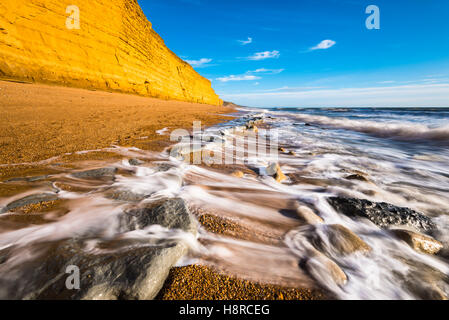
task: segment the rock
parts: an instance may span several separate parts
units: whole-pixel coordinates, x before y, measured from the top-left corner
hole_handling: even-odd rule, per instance
[[[443,249],[443,244],[432,237],[408,230],[395,229],[391,231],[395,236],[404,241],[411,247],[415,250],[422,253],[431,254],[436,254]]]
[[[5,181],[6,183],[11,182],[35,182],[47,179],[51,175],[40,175],[42,176],[24,177],[19,177],[10,179]]]
[[[324,221],[322,218],[315,214],[313,210],[306,206],[300,205],[298,205],[296,211],[298,216],[307,223],[311,225],[324,223]]]
[[[357,252],[362,252],[366,253],[371,251],[373,249],[353,232],[342,225],[335,224],[333,225],[327,225],[329,242],[337,252],[343,255],[348,255]]]
[[[161,239],[153,240],[146,238],[142,241],[138,239],[103,239],[96,247],[105,251],[93,252],[84,249],[89,238],[78,237],[73,239],[60,241],[46,246],[47,251],[45,255],[32,261],[26,261],[17,272],[16,278],[12,278],[6,275],[0,275],[0,299],[19,299],[150,299],[154,298],[162,287],[168,275],[170,269],[187,251],[186,244],[178,240]],[[187,232],[196,233],[196,223],[182,199],[170,199],[153,205],[124,212],[119,220],[119,228],[121,232],[126,232],[147,227],[154,224],[158,224],[169,229],[180,229]],[[70,276],[66,272],[66,268],[71,265],[79,267],[80,273],[80,290],[70,290],[66,288],[66,279]]]
[[[280,148],[279,146],[278,151],[285,153],[286,152],[285,148],[281,147]]]
[[[33,204],[37,204],[43,202],[54,201],[58,199],[58,197],[56,193],[41,193],[43,194],[38,194],[30,195],[20,199],[14,201],[10,203],[5,207],[0,209],[0,214],[3,213],[10,211],[14,209],[22,207]]]
[[[285,180],[287,178],[282,171],[278,163],[271,163],[266,169],[267,176],[268,175],[274,177],[274,178],[277,182],[281,182]]]
[[[143,162],[137,159],[129,159],[128,162],[130,165],[135,166],[139,166],[143,164]]]
[[[326,283],[330,283],[332,282],[338,285],[342,286],[346,284],[348,279],[346,275],[342,269],[332,260],[317,250],[309,250],[308,257],[305,262],[305,268],[310,275],[318,281]]]
[[[366,176],[359,174],[351,174],[353,175],[346,176],[345,179],[352,180],[357,180],[367,182],[369,182],[369,180]]]
[[[73,177],[81,179],[113,179],[117,170],[117,168],[111,167],[105,167],[107,168],[102,168],[89,170],[85,171],[75,172],[71,174]]]
[[[280,167],[279,167],[274,177],[276,181],[280,183],[281,182],[287,179],[287,178],[281,170]]]
[[[165,162],[157,164],[157,168],[156,166],[157,171],[161,172],[165,172],[168,171],[173,168],[176,168],[176,166],[169,162]]]
[[[289,151],[289,155],[294,156],[296,156],[297,155],[295,151]]]
[[[234,171],[231,175],[238,178],[242,178],[244,177],[244,173],[241,171]]]
[[[327,200],[335,210],[351,217],[363,217],[368,219],[380,227],[384,228],[392,226],[398,226],[403,225],[426,231],[429,231],[435,229],[435,225],[430,218],[409,208],[399,207],[384,202],[378,203],[363,199],[336,197],[332,197]]]
[[[128,190],[110,190],[105,193],[107,198],[120,201],[131,202],[137,202],[141,201],[149,196],[149,195],[140,194],[134,193]]]
[[[147,226],[157,224],[169,229],[180,229],[187,232],[196,232],[196,224],[192,218],[188,209],[183,199],[178,198],[158,202],[160,204],[131,210],[122,216],[121,224],[125,226],[125,229],[141,229]]]

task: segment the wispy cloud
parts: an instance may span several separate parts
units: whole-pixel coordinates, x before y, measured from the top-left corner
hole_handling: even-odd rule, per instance
[[[242,45],[244,45],[251,44],[253,41],[254,40],[250,37],[249,36],[247,40],[236,40]]]
[[[249,73],[255,73],[272,74],[277,74],[281,73],[286,69],[272,69],[261,68],[251,71],[246,72]]]
[[[202,58],[199,60],[184,60],[188,63],[193,67],[204,67],[208,65],[212,60],[213,59],[206,58]]]
[[[323,40],[319,44],[309,49],[312,50],[321,50],[328,49],[332,47],[336,44],[336,42],[332,40]]]
[[[274,51],[267,51],[255,53],[255,54],[247,58],[250,60],[263,60],[273,58],[279,58],[280,54],[280,52],[276,50],[272,50]]]
[[[388,86],[357,88],[329,89],[304,89],[288,91],[256,92],[233,94],[219,94],[225,99],[234,101],[245,105],[266,107],[279,105],[295,107],[349,106],[370,107],[415,106],[419,107],[430,106],[449,106],[449,83],[443,83],[441,84],[426,84]]]
[[[247,81],[258,80],[262,78],[257,76],[251,75],[246,74],[244,75],[233,75],[217,78],[217,80],[222,82],[237,81]]]

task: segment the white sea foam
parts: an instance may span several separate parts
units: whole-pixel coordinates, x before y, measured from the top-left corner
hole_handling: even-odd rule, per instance
[[[308,123],[322,125],[365,133],[380,137],[397,139],[400,140],[429,140],[445,142],[449,142],[449,125],[446,125],[434,128],[422,124],[410,123],[394,123],[378,122],[366,120],[356,120],[345,118],[336,118],[324,116],[301,114],[294,114],[295,119]]]

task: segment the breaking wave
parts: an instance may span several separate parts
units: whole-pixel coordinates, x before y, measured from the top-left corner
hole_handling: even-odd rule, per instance
[[[433,128],[423,124],[403,123],[393,123],[377,122],[366,120],[354,120],[346,118],[335,118],[324,116],[301,114],[295,114],[294,116],[296,119],[307,123],[328,126],[336,128],[355,131],[380,137],[406,141],[412,141],[420,140],[435,141],[446,144],[449,143],[449,124]]]

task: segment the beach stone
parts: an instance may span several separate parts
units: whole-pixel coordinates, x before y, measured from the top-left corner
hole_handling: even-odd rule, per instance
[[[128,162],[130,165],[135,166],[139,166],[143,164],[143,162],[137,159],[129,159]]]
[[[348,279],[347,276],[341,268],[332,260],[317,250],[311,249],[308,253],[308,257],[306,260],[304,265],[307,272],[316,280],[320,282],[325,281],[326,283],[331,281],[338,285],[342,286],[346,284]]]
[[[143,200],[144,199],[150,195],[147,195],[134,193],[128,190],[110,190],[105,193],[107,198],[119,201],[132,202],[138,202]]]
[[[173,168],[176,168],[176,166],[169,162],[165,162],[163,163],[157,164],[156,169],[160,172],[164,172],[168,171]]]
[[[107,168],[102,168],[89,170],[85,171],[75,172],[71,174],[73,177],[83,179],[103,179],[101,178],[113,179],[117,170],[117,168],[111,167],[105,167]]]
[[[319,224],[324,223],[324,220],[316,214],[315,214],[313,210],[306,206],[302,205],[298,205],[296,209],[296,212],[299,218],[305,221],[306,223],[314,225],[315,224]]]
[[[124,225],[125,229],[142,229],[150,225],[160,225],[169,229],[180,229],[187,232],[196,232],[196,224],[194,220],[191,216],[188,208],[184,200],[180,198],[175,198],[160,202],[156,205],[151,205],[128,211],[122,217],[121,224]]]
[[[11,182],[35,182],[47,179],[51,175],[40,175],[42,176],[24,177],[20,177],[9,179],[5,181],[6,183]]]
[[[277,182],[281,182],[285,180],[287,178],[282,171],[278,163],[271,163],[266,169],[266,171],[267,175],[271,176],[275,177],[274,178]]]
[[[337,224],[327,226],[328,233],[328,237],[329,241],[333,248],[343,255],[348,255],[357,252],[362,252],[366,253],[371,251],[372,249],[369,245],[365,243],[362,239],[353,232],[347,228],[341,225]]]
[[[185,157],[191,153],[192,153],[192,147],[190,143],[186,143],[188,144],[177,144],[173,146],[169,149],[170,156],[175,158],[179,160],[184,160]]]
[[[55,193],[41,193],[43,194],[38,194],[30,195],[20,199],[14,201],[10,203],[4,207],[0,209],[0,214],[5,213],[14,209],[22,207],[33,204],[37,204],[43,202],[45,202],[54,201],[58,199],[58,195]]]
[[[349,175],[345,177],[346,179],[351,180],[356,180],[360,181],[369,182],[369,179],[365,176],[361,174],[351,174],[353,175]]]
[[[381,228],[386,228],[392,226],[409,226],[420,230],[429,231],[434,230],[436,226],[429,217],[426,216],[411,209],[392,205],[384,202],[378,203],[363,199],[336,197],[332,197],[327,200],[335,210],[351,217],[363,217],[368,219]]]
[[[238,178],[242,178],[244,177],[244,173],[241,171],[234,171],[231,175]]]
[[[136,239],[122,239],[118,238],[113,240],[103,239],[97,247],[106,250],[93,253],[84,249],[89,238],[79,237],[50,244],[46,244],[46,254],[31,261],[24,262],[15,279],[0,274],[0,299],[19,299],[126,299],[153,299],[162,287],[169,273],[170,268],[186,253],[188,249],[186,244],[178,240],[163,239],[140,241]],[[176,198],[163,201],[141,208],[131,210],[123,213],[119,224],[121,232],[127,232],[157,224],[170,229],[180,229],[187,232],[196,233],[196,224],[183,199]],[[67,266],[78,266],[80,273],[80,288],[76,290],[69,290],[66,286],[66,281],[70,274],[66,273]],[[43,250],[44,244],[36,244],[36,250]]]
[[[416,251],[423,253],[430,254],[436,254],[443,249],[443,244],[432,237],[408,230],[395,229],[391,231],[395,236],[404,241],[411,247]]]

